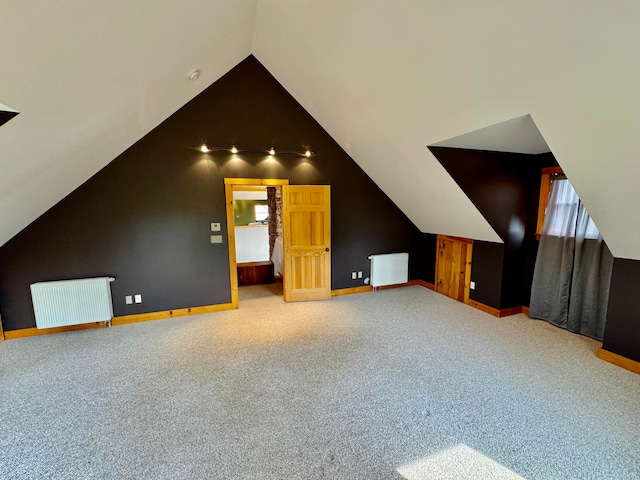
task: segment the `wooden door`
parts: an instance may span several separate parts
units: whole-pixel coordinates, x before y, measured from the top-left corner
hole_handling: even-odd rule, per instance
[[[283,278],[284,300],[288,302],[327,299],[331,298],[330,186],[283,186],[282,220],[283,224],[284,268]]]
[[[436,291],[463,302],[467,303],[469,296],[469,287],[471,264],[472,241],[467,239],[438,235],[438,242],[436,268]]]

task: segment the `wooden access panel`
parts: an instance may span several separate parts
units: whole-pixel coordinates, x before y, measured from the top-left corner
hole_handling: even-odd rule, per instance
[[[283,201],[282,208],[284,259],[283,286],[285,302],[327,299],[331,298],[331,246],[330,223],[330,186],[282,186]]]
[[[463,302],[467,303],[469,298],[469,289],[471,266],[472,240],[442,235],[438,235],[437,239],[438,243],[436,266],[436,291]]]
[[[260,262],[249,262],[237,264],[238,278],[238,285],[241,286],[265,284],[274,283],[274,264],[270,261],[264,261]]]

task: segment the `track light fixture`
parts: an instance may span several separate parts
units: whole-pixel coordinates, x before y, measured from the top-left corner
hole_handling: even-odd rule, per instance
[[[315,154],[310,149],[300,150],[276,150],[272,145],[269,149],[253,148],[238,148],[235,144],[230,147],[226,146],[210,146],[204,143],[196,148],[203,153],[207,153],[217,151],[226,151],[235,154],[242,152],[267,152],[270,156],[281,155],[295,155],[310,158]]]

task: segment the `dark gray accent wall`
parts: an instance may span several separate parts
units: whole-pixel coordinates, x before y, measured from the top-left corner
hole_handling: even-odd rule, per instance
[[[19,112],[14,112],[10,111],[0,110],[0,126],[7,122],[16,116]]]
[[[0,248],[0,311],[5,331],[35,326],[29,287],[34,282],[110,275],[116,277],[112,290],[115,316],[226,303],[231,301],[224,189],[224,177],[285,178],[292,184],[331,184],[332,206],[332,289],[363,285],[363,280],[351,280],[350,271],[362,271],[369,276],[369,254],[408,251],[418,230],[346,153],[286,91],[254,57],[250,56]],[[311,159],[289,154],[270,156],[263,151],[240,152],[237,156],[225,151],[202,153],[195,148],[205,141],[208,145],[258,149],[304,150],[307,146],[316,153]],[[224,244],[210,244],[210,222],[221,222]],[[143,304],[125,305],[124,295],[143,294]]]
[[[487,220],[505,244],[474,241],[471,279],[476,282],[476,290],[470,292],[470,298],[498,309],[529,304],[533,274],[538,245],[535,235],[540,184],[541,168],[558,165],[552,154],[530,155],[429,147],[436,157]],[[605,349],[636,361],[640,361],[640,296],[636,293],[640,288],[640,261],[616,258],[614,263],[603,344]],[[517,234],[520,228],[511,228],[520,225],[524,226],[524,237]]]
[[[638,292],[640,288],[640,260],[615,258],[613,267],[607,316],[603,341],[603,348],[609,351],[636,361],[640,362],[640,296]]]
[[[470,299],[495,308],[500,308],[502,295],[501,288],[503,284],[504,258],[504,245],[498,243],[475,240],[473,244],[472,257],[471,281],[475,282],[476,288],[469,292]]]
[[[435,284],[435,275],[437,252],[437,235],[428,233],[417,233],[413,238],[410,253],[410,269],[409,274],[411,280],[421,280],[431,284]]]
[[[476,291],[470,292],[470,298],[495,308],[502,309],[529,304],[531,280],[533,275],[532,251],[534,262],[537,243],[535,236],[541,169],[545,167],[558,165],[551,153],[536,155],[437,147],[429,147],[434,155],[465,193],[504,242],[491,247],[485,242],[473,247],[472,280],[476,281]],[[502,249],[502,261],[497,257]],[[484,283],[490,279],[490,286]]]

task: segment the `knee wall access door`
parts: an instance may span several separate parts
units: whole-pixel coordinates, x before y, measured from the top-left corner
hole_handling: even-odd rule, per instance
[[[437,240],[436,281],[435,291],[468,304],[469,296],[469,287],[470,283],[472,250],[473,240],[443,235],[438,235]]]

